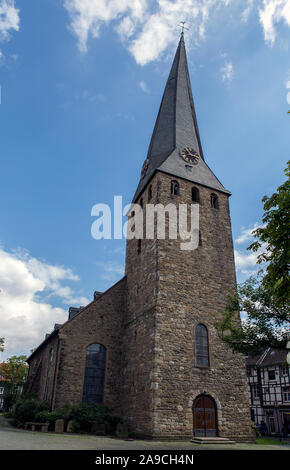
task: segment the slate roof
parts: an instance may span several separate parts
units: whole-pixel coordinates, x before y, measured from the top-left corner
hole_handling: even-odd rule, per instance
[[[148,169],[144,178],[141,178],[133,200],[135,202],[156,171],[162,171],[226,193],[231,194],[223,186],[207,165],[205,162],[201,143],[195,110],[188,68],[184,38],[182,34],[179,43],[165,89],[157,118],[148,151],[147,158]],[[188,165],[181,157],[182,148],[190,147],[199,153],[201,158],[197,165]]]
[[[255,366],[264,367],[274,365],[282,364],[286,364],[287,351],[279,351],[269,348],[265,351],[261,354],[261,355],[253,357],[254,356],[248,356],[246,360],[246,365],[249,366]]]

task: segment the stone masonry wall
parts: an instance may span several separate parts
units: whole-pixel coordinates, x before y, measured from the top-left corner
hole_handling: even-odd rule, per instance
[[[180,240],[143,240],[141,255],[137,255],[137,240],[127,241],[126,271],[128,282],[128,312],[125,324],[125,334],[123,392],[124,415],[133,430],[153,437],[170,438],[190,437],[193,433],[193,421],[192,406],[196,397],[204,392],[212,396],[217,404],[218,430],[220,437],[230,437],[241,440],[248,440],[252,438],[246,386],[245,364],[242,356],[235,354],[218,338],[214,323],[218,319],[218,314],[225,306],[227,294],[235,292],[236,282],[228,198],[227,194],[215,192],[219,199],[219,209],[211,209],[210,198],[213,191],[205,187],[197,186],[200,192],[200,245],[196,251],[180,251]],[[191,190],[194,184],[175,177],[181,187],[179,196],[171,196],[170,185],[173,178],[169,175],[159,172],[151,179],[153,204],[192,203]],[[210,367],[206,369],[195,367],[195,346],[194,331],[198,322],[206,325],[209,335]],[[145,205],[148,199],[148,186],[141,196]]]
[[[217,193],[219,209],[211,208],[210,198],[213,191],[208,188],[196,185],[200,193],[200,246],[194,251],[180,251],[180,240],[158,240],[158,276],[159,284],[156,314],[156,330],[155,359],[156,367],[154,436],[191,436],[193,431],[193,422],[192,405],[196,397],[204,392],[212,396],[216,402],[218,413],[218,432],[221,437],[229,437],[240,440],[251,439],[252,435],[246,385],[245,365],[243,356],[233,353],[218,337],[214,323],[219,318],[219,314],[226,304],[227,295],[235,292],[236,282],[228,196],[223,193]],[[159,173],[159,199],[164,205],[171,202],[192,204],[191,189],[195,184],[176,178],[180,186],[180,194],[172,199],[170,192],[171,176]],[[195,328],[200,322],[208,328],[210,364],[209,368],[195,367]]]
[[[122,325],[126,303],[126,277],[116,284],[61,327],[59,331],[60,347],[60,357],[57,374],[57,392],[54,407],[58,407],[66,403],[74,405],[82,402],[83,385],[84,381],[87,347],[94,342],[104,345],[107,349],[104,392],[104,405],[112,408],[114,413],[120,416],[120,388],[121,366],[122,334]]]

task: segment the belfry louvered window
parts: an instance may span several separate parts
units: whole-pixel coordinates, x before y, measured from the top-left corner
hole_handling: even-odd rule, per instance
[[[88,346],[87,350],[86,359],[85,376],[84,380],[83,393],[83,403],[103,403],[104,387],[105,370],[106,362],[106,348],[102,345],[94,343]]]
[[[179,195],[179,183],[177,181],[173,180],[171,182],[171,194],[172,196]]]
[[[196,366],[203,367],[209,367],[209,355],[208,334],[207,327],[201,324],[196,325],[195,334],[196,356]]]

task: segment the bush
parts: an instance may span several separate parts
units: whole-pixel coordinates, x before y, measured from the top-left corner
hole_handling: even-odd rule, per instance
[[[47,410],[49,408],[47,403],[39,401],[38,399],[21,397],[14,405],[11,410],[11,414],[14,420],[16,425],[19,427],[23,426],[27,422],[32,421],[32,422],[36,420],[36,416],[39,412]]]
[[[57,419],[64,419],[66,425],[70,417],[71,409],[70,405],[65,405],[52,411],[48,411],[48,410],[41,411],[36,414],[36,421],[40,422],[44,422],[49,424],[49,428],[50,430],[54,430],[55,423]]]
[[[19,397],[18,397],[14,394],[6,394],[4,397],[4,409],[5,411],[9,411],[13,406],[16,402]]]
[[[73,420],[72,423],[72,432],[77,433],[79,433],[81,431],[81,427],[79,422],[77,420]]]
[[[84,431],[85,432],[91,432],[92,426],[94,424],[106,424],[106,431],[109,433],[114,433],[116,429],[117,424],[121,420],[117,417],[111,416],[109,408],[102,405],[90,404],[82,404],[80,405],[73,406],[70,414],[70,418],[79,423],[80,429],[74,432]]]

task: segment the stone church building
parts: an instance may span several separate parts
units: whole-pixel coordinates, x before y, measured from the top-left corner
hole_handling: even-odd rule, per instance
[[[113,409],[136,435],[151,438],[189,438],[193,436],[220,437],[238,440],[252,440],[244,356],[232,352],[219,338],[214,324],[220,311],[225,307],[228,293],[236,291],[236,281],[229,206],[229,193],[209,168],[203,154],[193,100],[184,41],[182,34],[166,86],[146,158],[133,202],[146,209],[146,204],[199,204],[199,247],[192,251],[181,251],[179,239],[127,239],[125,276],[104,293],[95,293],[94,300],[85,307],[69,309],[69,319],[54,329],[29,357],[29,372],[27,391],[50,403],[52,409],[64,404],[101,403]]]

